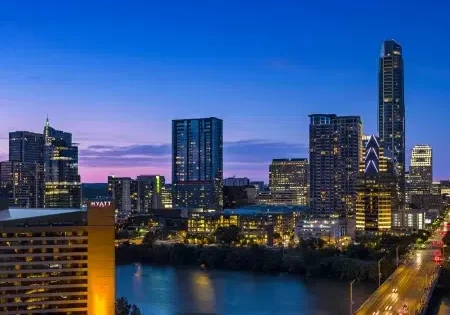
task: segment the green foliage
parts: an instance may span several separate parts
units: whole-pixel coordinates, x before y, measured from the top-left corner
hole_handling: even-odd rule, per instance
[[[136,262],[146,263],[195,266],[204,265],[208,268],[234,270],[240,270],[256,272],[285,272],[303,275],[307,277],[318,277],[322,276],[348,280],[357,279],[364,281],[377,281],[377,262],[373,259],[371,252],[368,256],[362,248],[350,248],[347,252],[343,253],[336,249],[332,248],[313,249],[306,246],[302,248],[284,250],[255,245],[247,247],[212,246],[197,246],[181,244],[167,245],[155,244],[151,247],[139,245],[120,246],[116,251],[117,264],[128,264]],[[389,260],[383,260],[381,265],[383,278],[387,278],[395,268],[393,263]]]
[[[230,245],[234,242],[238,242],[240,238],[239,232],[239,228],[237,226],[233,225],[229,227],[219,227],[215,232],[216,239],[218,243],[224,244],[229,246]]]
[[[115,306],[115,314],[118,315],[141,315],[141,313],[139,309],[135,304],[131,305],[126,298],[122,297],[116,299]]]
[[[151,231],[150,231],[148,232],[147,232],[142,241],[142,244],[149,246],[153,245],[154,242],[156,238],[155,235],[155,233]]]

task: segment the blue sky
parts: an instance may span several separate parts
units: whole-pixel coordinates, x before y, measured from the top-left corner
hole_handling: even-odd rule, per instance
[[[0,156],[7,157],[7,132],[21,129],[41,132],[47,113],[54,127],[73,132],[75,141],[80,142],[80,165],[82,180],[88,182],[106,181],[107,174],[134,176],[138,174],[160,173],[170,178],[170,158],[171,120],[176,118],[214,116],[224,119],[225,155],[225,175],[247,176],[255,180],[268,179],[268,163],[272,158],[307,157],[308,129],[308,113],[322,113],[362,115],[365,133],[376,133],[378,56],[383,39],[394,38],[404,46],[408,151],[414,144],[427,143],[434,148],[435,178],[442,179],[450,177],[447,161],[450,151],[447,144],[450,132],[447,116],[450,100],[450,25],[448,1],[409,1],[407,5],[400,1],[82,1],[1,1],[0,9]]]

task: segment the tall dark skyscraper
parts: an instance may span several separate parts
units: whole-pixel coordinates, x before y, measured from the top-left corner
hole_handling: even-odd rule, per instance
[[[45,142],[43,134],[36,133],[25,131],[17,131],[9,133],[9,161],[21,162],[28,163],[36,163],[43,164],[44,158],[44,144]]]
[[[393,159],[394,164],[398,174],[398,180],[400,204],[404,205],[406,184],[405,177],[405,111],[404,88],[404,70],[402,52],[402,48],[398,43],[393,40],[388,40],[383,43],[380,57],[379,72],[379,95],[378,118],[378,130],[380,141],[380,145],[384,148],[385,152],[389,152]]]
[[[223,120],[213,117],[209,118],[193,119],[172,120],[172,195],[173,207],[221,209],[223,205],[222,195],[223,167]]]
[[[45,189],[45,208],[77,208],[81,207],[81,191],[80,176],[78,172],[78,147],[72,141],[72,134],[54,129],[50,125],[47,119],[44,129],[45,144],[44,155]]]
[[[16,131],[9,134],[9,161],[1,162],[0,171],[0,186],[2,198],[8,199],[9,206],[32,208],[40,208],[44,206],[44,171],[43,167],[44,159],[44,135],[25,131]]]
[[[356,206],[356,183],[358,175],[359,164],[362,159],[362,123],[359,116],[338,116],[331,114],[315,114],[310,116],[309,136],[310,160],[310,207],[313,212],[318,215],[325,215],[335,214],[352,216],[355,212]]]

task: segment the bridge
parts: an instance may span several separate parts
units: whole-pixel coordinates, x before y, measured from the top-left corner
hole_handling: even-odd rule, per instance
[[[440,271],[440,264],[435,261],[436,250],[432,245],[437,241],[442,241],[442,236],[439,232],[435,232],[430,238],[427,248],[414,251],[395,271],[366,301],[354,314],[359,315],[424,315],[433,291],[439,277]]]

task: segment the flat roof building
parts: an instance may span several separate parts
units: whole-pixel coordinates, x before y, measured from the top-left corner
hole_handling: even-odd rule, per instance
[[[15,208],[0,208],[0,279],[0,314],[8,315],[17,314],[65,314],[114,315],[115,289],[114,207],[111,201],[88,202],[87,209],[73,208],[57,209],[39,208],[35,209]]]

